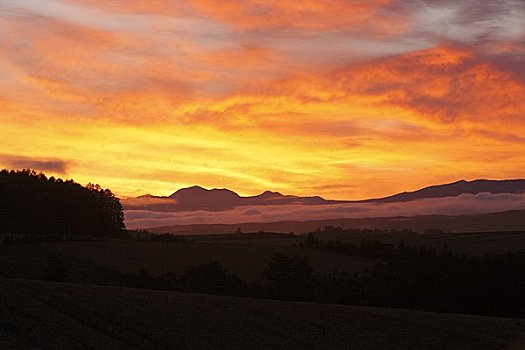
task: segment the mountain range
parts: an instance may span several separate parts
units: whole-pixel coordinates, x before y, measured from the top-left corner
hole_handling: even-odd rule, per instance
[[[425,199],[453,197],[463,194],[470,194],[474,195],[482,193],[501,194],[520,194],[525,193],[525,179],[503,180],[488,180],[482,179],[470,181],[462,180],[446,184],[427,187],[411,192],[405,192],[385,197],[361,200],[328,200],[318,196],[305,197],[290,195],[284,195],[278,192],[266,191],[258,195],[244,197],[228,189],[207,189],[197,186],[180,189],[169,196],[159,196],[147,195],[122,200],[125,210],[148,210],[161,212],[200,211],[224,211],[243,206],[278,205],[322,205],[352,203],[399,203]]]

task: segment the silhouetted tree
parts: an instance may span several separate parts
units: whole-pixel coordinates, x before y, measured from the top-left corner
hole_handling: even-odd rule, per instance
[[[288,300],[300,298],[304,296],[313,283],[313,268],[305,257],[297,255],[293,256],[289,256],[281,253],[275,253],[271,258],[264,273],[270,287],[270,291],[275,297]]]
[[[320,230],[305,237],[304,246],[347,255],[358,255],[379,261],[374,267],[354,276],[342,274],[333,274],[322,276],[316,282],[313,299],[318,301],[416,309],[513,317],[523,317],[525,313],[525,252],[510,253],[505,255],[478,257],[457,254],[444,246],[439,251],[422,246],[418,247],[408,246],[402,241],[396,246],[374,240],[362,239],[360,246],[338,241],[324,241],[318,237]]]
[[[224,267],[218,261],[211,261],[211,262],[188,268],[184,274],[181,282],[187,291],[199,293],[230,295],[240,295],[244,294],[244,283],[235,275],[227,272]]]
[[[7,234],[31,234],[37,236],[45,236],[52,239],[61,239],[74,236],[91,236],[108,237],[120,234],[124,228],[124,218],[121,203],[109,189],[103,189],[98,185],[88,184],[85,188],[72,180],[64,181],[53,177],[47,178],[44,174],[29,170],[14,171],[2,170],[0,174],[0,233]]]

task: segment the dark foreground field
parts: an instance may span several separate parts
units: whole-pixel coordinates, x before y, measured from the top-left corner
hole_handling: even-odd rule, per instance
[[[0,349],[164,349],[168,348],[187,349],[391,349],[524,349],[525,321],[521,320],[376,308],[273,301],[170,292],[9,279],[0,279]]]

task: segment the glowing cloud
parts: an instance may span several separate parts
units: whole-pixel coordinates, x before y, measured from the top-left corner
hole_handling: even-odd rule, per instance
[[[221,2],[201,0],[174,1],[28,0],[3,0],[0,4],[0,144],[4,167],[34,166],[53,174],[66,173],[80,183],[97,182],[113,189],[120,197],[149,193],[166,196],[175,189],[195,184],[211,187],[229,187],[246,196],[269,189],[297,195],[321,195],[326,198],[355,199],[380,196],[462,178],[524,178],[525,128],[525,3],[518,1],[439,1],[305,1],[235,1]]]

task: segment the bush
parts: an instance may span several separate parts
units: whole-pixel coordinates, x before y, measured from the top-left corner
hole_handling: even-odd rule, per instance
[[[303,298],[312,285],[314,280],[312,267],[305,257],[297,255],[293,256],[289,256],[281,253],[275,253],[270,260],[264,274],[266,278],[270,292],[276,298],[288,300]]]
[[[184,274],[181,283],[186,290],[191,292],[226,295],[243,295],[245,290],[245,284],[235,275],[227,272],[223,266],[218,261],[211,261],[211,262],[189,268]]]

